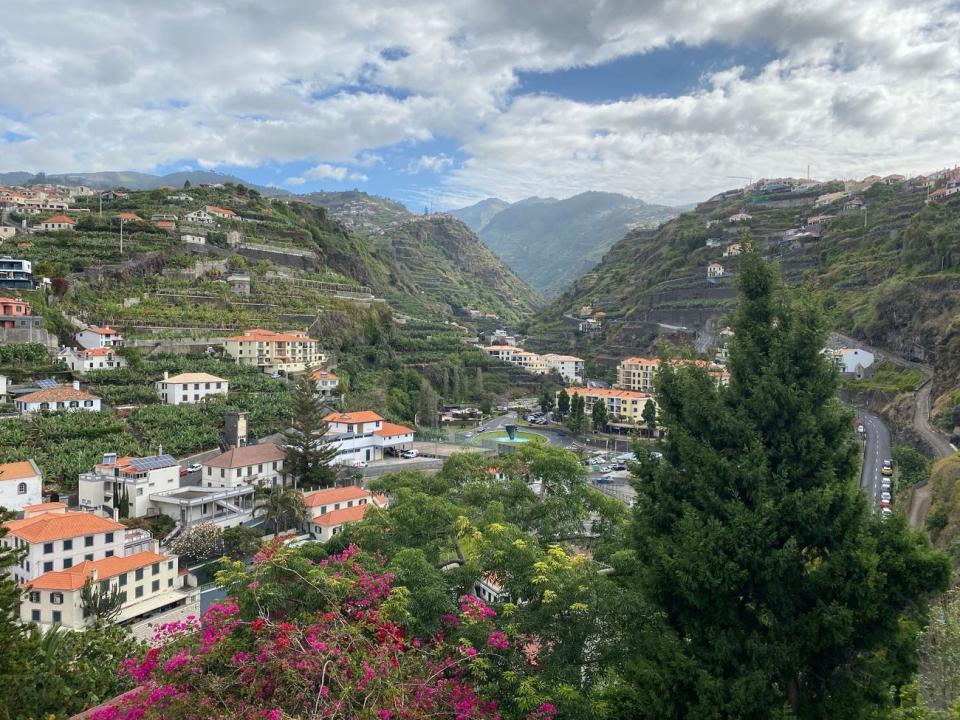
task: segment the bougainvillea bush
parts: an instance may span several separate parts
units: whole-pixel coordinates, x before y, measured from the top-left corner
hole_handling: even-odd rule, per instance
[[[396,587],[377,559],[361,554],[353,545],[342,553],[317,562],[276,543],[260,551],[249,573],[238,563],[223,570],[218,579],[229,589],[231,599],[210,608],[204,616],[160,627],[155,647],[140,658],[127,660],[125,669],[139,685],[138,689],[92,715],[93,720],[146,720],[154,718],[270,720],[336,718],[395,720],[426,717],[477,720],[511,717],[550,720],[556,711],[544,701],[520,710],[513,701],[501,702],[503,678],[518,675],[510,669],[521,657],[507,633],[494,626],[495,612],[476,597],[461,597],[458,613],[445,616],[442,632],[430,638],[416,638],[406,632],[406,588]]]

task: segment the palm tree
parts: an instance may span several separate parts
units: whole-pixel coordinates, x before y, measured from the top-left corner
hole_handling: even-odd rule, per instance
[[[261,501],[255,509],[254,514],[262,516],[266,522],[272,523],[274,530],[274,537],[278,536],[281,529],[285,530],[291,525],[298,525],[303,522],[307,514],[302,493],[279,486],[271,489],[264,488],[257,491]]]

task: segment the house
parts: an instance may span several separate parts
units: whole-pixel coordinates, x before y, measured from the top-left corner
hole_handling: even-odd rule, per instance
[[[557,372],[565,382],[572,383],[580,383],[584,382],[584,359],[574,356],[550,353],[542,356],[550,370]]]
[[[64,215],[56,215],[37,224],[35,228],[44,231],[52,231],[73,230],[77,223],[74,219]]]
[[[0,402],[5,402],[8,391],[8,378],[4,375],[0,374]]]
[[[143,219],[135,213],[131,212],[121,212],[115,217],[122,222],[143,222]]]
[[[715,262],[711,262],[707,267],[707,274],[706,272],[708,278],[720,278],[724,277],[726,273],[724,268],[722,264]]]
[[[890,174],[892,175],[885,176],[882,180],[883,183],[887,185],[893,185],[902,183],[906,180],[906,176],[899,174]]]
[[[99,397],[79,389],[79,381],[74,381],[72,385],[66,385],[50,388],[44,388],[35,392],[17,397],[15,401],[16,406],[21,415],[27,416],[34,413],[47,411],[51,412],[60,411],[70,412],[83,410],[97,412],[101,411],[101,401]]]
[[[251,291],[251,279],[249,274],[232,274],[226,277],[226,281],[232,293],[239,295],[250,295]]]
[[[805,230],[813,236],[817,238],[822,237],[825,227],[834,217],[833,215],[821,214],[809,218],[805,227]]]
[[[654,396],[650,393],[616,389],[579,387],[569,387],[566,391],[569,397],[577,395],[583,397],[585,404],[585,411],[588,416],[592,412],[594,403],[603,402],[606,406],[608,414],[612,418],[611,425],[634,424],[639,424],[643,423],[642,413],[647,401],[655,402]]]
[[[718,219],[711,219],[706,222],[706,228],[709,229],[716,226],[720,225],[721,221]]]
[[[829,193],[819,196],[815,202],[813,207],[819,207],[831,204],[849,196],[850,193],[845,191],[839,191],[837,192]]]
[[[191,200],[191,196],[184,193],[175,194],[166,196],[166,201],[177,202],[187,202]]]
[[[854,198],[844,203],[844,211],[854,211],[859,210],[864,208],[864,201],[858,198]]]
[[[306,494],[303,501],[307,509],[307,517],[304,522],[304,530],[323,543],[340,532],[344,524],[360,520],[371,507],[384,508],[388,505],[386,498],[381,495],[374,495],[364,488],[356,486],[329,488]]]
[[[194,582],[188,574],[181,575],[178,557],[149,550],[127,556],[114,556],[94,561],[84,561],[65,570],[45,573],[24,586],[25,596],[20,605],[20,619],[23,624],[35,623],[43,629],[58,626],[73,630],[80,630],[94,622],[83,606],[82,589],[89,583],[104,592],[117,588],[121,599],[121,607],[112,622],[130,622],[162,610],[172,609],[195,602],[200,598]]]
[[[217,218],[228,219],[238,219],[237,214],[232,210],[212,205],[207,205],[202,209],[210,215]]]
[[[508,333],[504,330],[498,329],[487,336],[488,345],[507,345],[511,346],[516,345],[516,338]]]
[[[176,227],[176,221],[172,220],[159,220],[154,223],[156,228],[167,232],[171,232],[175,231]]]
[[[739,256],[742,252],[742,248],[740,243],[733,243],[724,248],[723,255],[724,257]]]
[[[728,217],[727,222],[731,224],[746,222],[751,220],[752,216],[744,212],[740,212],[735,214]]]
[[[16,233],[16,228],[11,226],[4,226],[0,226],[0,243],[11,238],[15,237]]]
[[[88,326],[75,336],[78,343],[85,349],[106,348],[114,348],[122,346],[123,342],[123,337],[114,329],[107,327],[102,328],[94,326]]]
[[[178,219],[177,215],[173,214],[161,213],[151,215],[151,222],[167,221],[171,221],[175,223]]]
[[[845,347],[834,350],[829,350],[824,351],[832,360],[841,374],[846,377],[861,379],[871,376],[875,370],[874,366],[875,358],[874,354],[862,349]]]
[[[201,484],[205,487],[230,488],[261,486],[273,487],[284,484],[285,478],[284,468],[285,456],[284,450],[274,443],[264,443],[237,447],[232,447],[226,452],[202,462],[201,467]]]
[[[0,328],[15,328],[19,326],[18,318],[28,317],[32,315],[32,309],[29,303],[18,298],[0,296]]]
[[[101,462],[95,465],[92,471],[81,473],[78,478],[78,488],[79,504],[82,509],[100,512],[111,517],[116,508],[122,517],[149,517],[164,514],[162,505],[152,501],[152,495],[159,492],[180,489],[180,465],[171,455],[161,454],[142,458],[131,456],[118,457],[116,453],[105,453]]]
[[[84,374],[93,370],[127,368],[128,364],[125,358],[118,354],[114,348],[97,348],[86,350],[77,350],[71,347],[63,347],[58,352],[56,357],[67,365],[71,371]]]
[[[29,460],[0,464],[0,508],[16,512],[22,511],[25,507],[39,504],[42,500],[42,475],[33,458]]]
[[[203,209],[200,209],[183,215],[182,219],[184,223],[197,225],[212,226],[216,226],[216,221],[214,217]]]
[[[243,335],[225,338],[225,352],[239,364],[254,366],[266,372],[283,373],[302,372],[325,362],[326,357],[320,350],[318,341],[309,337],[305,332],[291,331],[281,333],[259,328],[246,331]]]
[[[180,234],[180,241],[185,244],[193,244],[202,245],[206,244],[206,239],[203,235],[185,234]]]
[[[330,398],[334,396],[335,392],[339,386],[339,378],[333,373],[326,370],[316,370],[310,376],[310,380],[314,382],[316,394],[323,398]]]
[[[114,190],[109,190],[104,192],[100,193],[100,197],[104,200],[112,201],[120,199],[126,199],[130,196],[126,193]]]
[[[377,413],[370,411],[343,413],[332,413],[324,418],[329,427],[323,439],[337,446],[338,453],[334,464],[353,466],[362,462],[371,462],[383,459],[385,450],[397,452],[408,448],[414,439],[414,431],[406,427],[387,422]]]
[[[599,335],[602,330],[602,322],[595,318],[589,318],[582,321],[578,324],[578,333],[590,336]]]
[[[707,248],[713,248],[718,247],[722,244],[722,240],[719,238],[708,238],[705,244]]]
[[[229,389],[229,382],[225,379],[206,373],[182,373],[171,377],[165,370],[163,379],[155,383],[158,394],[164,404],[174,405],[199,403],[208,397],[217,395],[226,396]]]
[[[944,187],[933,191],[928,194],[926,202],[935,202],[946,198],[960,192],[960,185]]]
[[[31,261],[27,260],[16,259],[9,256],[3,256],[0,260],[0,287],[14,289],[34,289],[35,285],[32,272],[32,265]]]
[[[503,587],[503,585],[493,573],[484,573],[474,584],[473,594],[480,599],[489,604],[508,602],[510,597]]]

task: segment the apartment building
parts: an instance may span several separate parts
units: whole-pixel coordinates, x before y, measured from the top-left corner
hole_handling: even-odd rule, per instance
[[[21,511],[26,507],[39,504],[42,500],[42,475],[34,460],[30,460],[0,464],[0,508],[17,512]]]
[[[565,382],[576,383],[584,383],[584,360],[575,356],[551,353],[542,356],[551,370],[557,372]]]
[[[633,357],[622,360],[618,365],[616,388],[620,389],[653,393],[655,389],[655,376],[661,365],[661,360],[654,358]],[[729,372],[720,364],[708,362],[704,360],[689,360],[676,358],[667,361],[672,367],[693,366],[705,368],[710,376],[720,385],[728,385],[730,377]]]
[[[12,289],[34,289],[35,285],[32,270],[32,265],[31,261],[27,260],[16,259],[9,256],[4,256],[0,258],[0,287]]]
[[[558,354],[550,354],[542,355],[511,345],[494,344],[483,347],[484,352],[496,359],[522,368],[528,372],[539,375],[557,372],[567,382],[583,382],[583,375],[584,361],[580,358],[574,356]]]
[[[164,404],[174,405],[199,403],[211,396],[226,396],[229,389],[229,384],[227,380],[207,373],[182,373],[172,377],[165,370],[163,379],[155,383],[158,395]]]
[[[32,309],[30,304],[18,298],[6,297],[0,296],[0,328],[15,328],[19,326],[19,319],[32,316]]]
[[[125,358],[118,354],[114,348],[99,348],[79,350],[71,347],[62,347],[57,354],[57,358],[66,364],[70,370],[81,375],[94,370],[127,368],[128,364]]]
[[[340,532],[345,524],[361,520],[371,507],[383,508],[387,507],[387,500],[385,496],[373,494],[361,487],[351,486],[352,487],[330,488],[306,494],[303,499],[308,512],[304,525],[304,530],[323,543]]]
[[[369,411],[346,413],[331,413],[324,419],[328,424],[328,430],[324,438],[338,446],[338,453],[335,463],[349,466],[383,459],[384,453],[388,448],[398,452],[409,447],[414,441],[414,431],[407,427],[387,422],[375,412]]]
[[[228,337],[225,342],[225,352],[238,363],[259,368],[265,372],[277,373],[282,372],[287,374],[304,371],[326,362],[326,357],[320,350],[318,341],[299,331],[277,332],[259,328],[246,331],[243,335]]]
[[[79,506],[84,509],[96,511],[112,516],[113,509],[125,505],[125,513],[130,517],[148,517],[166,513],[165,503],[153,502],[153,495],[162,491],[177,490],[180,486],[180,465],[171,455],[163,454],[141,458],[132,456],[118,457],[116,453],[106,453],[92,471],[80,474],[78,480]],[[178,520],[178,515],[171,515]]]
[[[656,403],[653,394],[635,391],[603,388],[575,387],[569,387],[566,391],[570,397],[577,395],[583,397],[585,402],[585,411],[588,415],[592,412],[594,403],[599,402],[605,403],[608,415],[615,419],[610,423],[614,425],[619,423],[634,424],[643,424],[642,412],[648,400]]]

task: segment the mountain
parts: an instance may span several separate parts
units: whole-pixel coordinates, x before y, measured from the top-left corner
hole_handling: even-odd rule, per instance
[[[499,213],[511,204],[498,198],[488,198],[473,205],[448,212],[463,222],[474,232],[479,234],[486,225]]]
[[[380,235],[388,228],[392,228],[415,217],[403,204],[397,201],[357,190],[349,191],[315,192],[299,195],[297,199],[326,209],[333,218],[351,230],[362,233]]]
[[[211,185],[231,183],[237,185],[244,185],[268,196],[289,196],[290,192],[278,188],[256,185],[235,176],[209,171],[180,171],[163,175],[156,175],[133,171],[103,171],[99,172],[59,173],[52,174],[20,172],[0,173],[0,184],[17,185],[36,183],[49,183],[71,185],[83,185],[101,190],[122,187],[132,190],[149,190],[167,186],[181,188],[187,180],[193,185],[207,184]]]
[[[562,200],[551,198],[529,198],[500,209],[479,227],[478,234],[485,243],[531,286],[547,295],[555,295],[596,265],[607,250],[629,230],[636,227],[654,227],[678,213],[672,208],[650,204],[620,194],[590,191]],[[484,213],[495,208],[498,201],[491,200],[450,213],[478,224]]]

